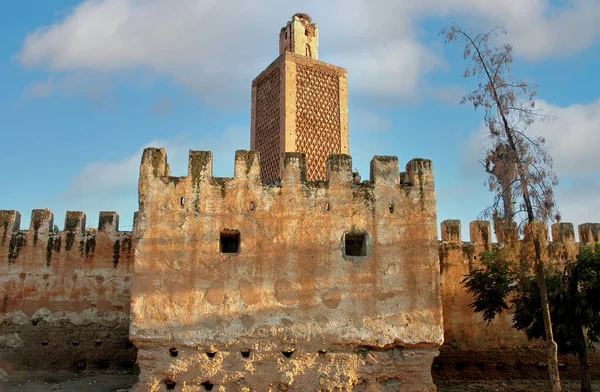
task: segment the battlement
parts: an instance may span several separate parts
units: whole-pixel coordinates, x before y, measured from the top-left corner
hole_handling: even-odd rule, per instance
[[[401,174],[397,157],[376,155],[371,162],[370,179],[361,182],[352,171],[352,157],[344,154],[331,154],[327,161],[326,180],[307,181],[306,154],[285,152],[282,157],[282,178],[276,181],[261,181],[259,153],[241,150],[236,152],[234,178],[213,177],[212,153],[205,151],[190,151],[187,177],[171,177],[166,150],[149,147],[144,151],[140,169],[140,207],[136,232],[139,238],[135,261],[136,276],[133,287],[132,340],[140,342],[149,339],[194,342],[214,341],[224,343],[231,337],[266,333],[266,326],[279,324],[282,317],[301,329],[312,322],[303,319],[309,314],[318,319],[308,332],[311,336],[321,330],[337,336],[331,341],[353,339],[377,346],[402,341],[415,346],[432,340],[435,328],[441,328],[441,315],[435,310],[440,297],[435,284],[437,273],[437,231],[434,180],[431,162],[424,159],[410,160]],[[414,318],[410,328],[400,321],[407,302],[390,300],[394,297],[410,296],[424,290],[430,294],[418,296],[424,307],[434,312]],[[169,299],[172,289],[201,301],[194,305]],[[322,318],[323,308],[338,309],[339,316],[326,328]],[[346,323],[359,308],[363,310],[365,327],[358,328]],[[362,296],[363,290],[380,292],[379,305],[367,304],[370,300]],[[206,325],[206,317],[225,320],[221,332]],[[182,312],[187,314],[186,321],[173,331],[171,322],[180,318],[166,315]],[[389,309],[387,322],[374,312],[378,306]],[[428,325],[422,329],[416,329],[417,324]],[[284,325],[281,331],[294,329]],[[228,291],[228,301],[222,296]]]
[[[0,210],[0,271],[2,275],[0,286],[5,294],[5,300],[0,308],[0,314],[20,310],[30,315],[36,312],[42,304],[51,311],[60,310],[81,310],[87,305],[96,302],[97,309],[104,311],[114,306],[129,309],[130,280],[133,273],[133,253],[135,246],[135,239],[133,233],[119,231],[119,215],[115,212],[100,212],[97,228],[86,228],[86,213],[71,210],[66,213],[63,231],[54,231],[54,214],[49,209],[37,209],[32,211],[29,230],[20,230],[21,213],[11,210]]]
[[[3,360],[16,368],[29,369],[34,366],[38,369],[130,369],[134,363],[136,351],[128,341],[128,331],[133,271],[133,257],[136,240],[132,232],[119,231],[119,215],[115,212],[100,212],[98,220],[98,228],[86,228],[86,214],[78,211],[68,211],[65,216],[63,231],[54,230],[54,213],[48,209],[32,210],[29,230],[21,230],[21,213],[13,210],[0,210],[0,292],[4,294],[0,306],[0,322],[3,326],[3,333],[18,336],[18,345],[3,348]],[[41,354],[44,358],[43,362],[38,361]]]
[[[407,163],[404,172],[400,172],[397,156],[376,156],[371,160],[370,180],[357,183],[352,170],[352,158],[345,154],[331,154],[327,160],[326,180],[307,181],[307,154],[295,152],[286,152],[282,154],[283,171],[281,180],[261,181],[259,152],[238,150],[235,155],[234,178],[213,177],[212,171],[213,165],[212,151],[189,151],[188,175],[184,177],[175,177],[170,175],[170,167],[167,161],[167,154],[164,149],[148,148],[144,150],[140,172],[140,191],[152,180],[159,179],[165,186],[188,191],[202,188],[236,186],[243,184],[247,186],[262,186],[268,188],[285,188],[289,186],[301,185],[307,188],[328,188],[332,186],[345,186],[349,188],[369,188],[383,186],[400,189],[433,184],[433,171],[431,161],[424,159],[413,159]]]
[[[132,247],[133,232],[119,231],[119,216],[117,212],[105,211],[99,213],[98,228],[86,228],[86,214],[78,211],[66,211],[63,231],[54,231],[54,213],[47,209],[34,209],[31,214],[29,230],[21,230],[21,214],[14,210],[0,210],[0,265],[6,259],[8,265],[18,263],[22,259],[27,259],[29,254],[35,253],[31,266],[44,267],[50,267],[53,261],[64,261],[60,254],[69,254],[69,259],[76,257],[80,258],[82,262],[86,260],[90,261],[94,259],[96,248],[110,242],[115,249],[114,260],[115,267],[120,257],[121,245],[130,251]],[[45,252],[45,256],[41,258],[41,252]]]
[[[344,154],[328,155],[324,180],[310,181],[306,153],[286,152],[280,156],[281,179],[262,181],[259,153],[254,151],[236,151],[233,178],[213,177],[212,153],[205,151],[190,151],[187,177],[172,177],[165,149],[148,148],[144,151],[140,171],[140,203],[136,229],[138,237],[132,290],[131,339],[140,350],[141,382],[149,382],[163,371],[158,360],[171,348],[178,350],[184,361],[196,357],[198,352],[247,353],[255,365],[275,366],[277,354],[281,351],[307,359],[318,356],[317,351],[353,351],[358,345],[386,349],[400,346],[429,362],[442,342],[442,326],[434,176],[431,162],[424,159],[410,160],[401,173],[397,157],[376,155],[370,163],[370,179],[363,181],[352,170],[352,157]],[[231,361],[221,367],[213,379],[225,383],[229,369],[238,366],[237,356],[226,354]],[[204,364],[193,372],[205,373]],[[319,378],[311,367],[310,377]],[[421,368],[429,372],[428,363]]]
[[[578,232],[579,242],[576,242],[574,226],[572,223],[562,222],[551,224],[549,230],[547,225],[543,223],[535,223],[536,227],[541,239],[547,241],[551,246],[552,243],[569,244],[592,244],[600,241],[600,223],[585,223],[578,225]],[[497,243],[492,243],[492,226],[490,222],[485,220],[476,220],[469,223],[469,229],[470,237],[468,242],[474,245],[481,246],[486,249],[491,249],[492,245],[506,244],[507,239],[499,232],[499,228],[495,227],[496,235],[499,239]],[[441,241],[451,244],[462,243],[461,226],[461,220],[444,220],[441,224]],[[525,227],[525,234],[522,238],[517,235],[516,239],[521,241],[526,240],[531,230]]]

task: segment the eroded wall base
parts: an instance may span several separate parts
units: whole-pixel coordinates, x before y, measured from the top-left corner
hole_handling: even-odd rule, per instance
[[[281,347],[268,343],[263,346],[248,351],[248,346],[210,347],[158,347],[138,348],[138,362],[141,372],[134,391],[160,391],[168,389],[183,391],[325,391],[437,391],[431,376],[431,363],[438,353],[438,349],[412,349],[400,348],[380,349],[356,346],[345,346],[326,349],[315,347],[294,347],[293,353],[290,346]]]
[[[442,346],[439,357],[434,360],[432,371],[434,379],[439,380],[520,379],[548,379],[546,351],[542,348],[536,348],[528,347],[508,349],[469,350],[455,349],[448,346]],[[580,367],[578,357],[573,355],[559,355],[559,369],[561,378],[570,379],[580,379]],[[600,353],[589,352],[589,360],[592,379],[600,379]]]
[[[15,371],[23,370],[34,371],[57,371],[61,370],[75,372],[137,372],[135,363],[137,350],[128,338],[129,328],[129,319],[127,314],[118,312],[104,317],[96,317],[94,313],[86,311],[81,313],[65,313],[37,312],[34,316],[28,317],[22,312],[12,312],[0,318],[0,368],[10,374]]]

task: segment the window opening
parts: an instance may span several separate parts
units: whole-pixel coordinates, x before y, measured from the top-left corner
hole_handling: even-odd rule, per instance
[[[220,249],[221,253],[239,253],[240,243],[240,232],[237,230],[226,230],[221,231],[220,236]]]
[[[359,234],[345,234],[345,256],[366,256],[366,236],[363,232]]]

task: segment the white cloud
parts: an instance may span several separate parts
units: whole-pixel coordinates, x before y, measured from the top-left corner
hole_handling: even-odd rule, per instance
[[[557,117],[554,121],[541,123],[537,123],[530,128],[531,132],[545,137],[554,159],[556,173],[560,176],[582,176],[594,173],[600,175],[600,156],[596,147],[600,144],[600,98],[595,101],[589,104],[577,104],[562,108],[543,101],[536,102],[538,108],[542,109],[546,113]]]
[[[164,96],[157,98],[148,110],[152,115],[157,116],[163,116],[168,114],[172,110],[173,104],[171,100],[167,97]]]
[[[72,181],[62,199],[69,200],[102,197],[116,197],[136,195],[136,190],[142,153],[145,148],[150,147],[166,148],[172,175],[177,176],[187,176],[188,149],[213,151],[214,167],[216,176],[233,176],[234,154],[236,149],[243,149],[248,143],[248,130],[240,127],[232,127],[222,131],[216,132],[211,135],[198,140],[191,140],[182,136],[168,140],[154,140],[146,144],[133,154],[119,161],[111,162],[94,162],[86,165],[82,170]]]
[[[366,110],[361,108],[349,108],[349,120],[351,128],[356,132],[383,132],[387,131],[392,127],[392,123],[391,119],[385,117],[375,112]]]
[[[260,0],[249,2],[230,0],[86,0],[75,7],[59,21],[29,34],[18,57],[22,65],[29,67],[42,67],[52,72],[117,73],[133,70],[145,70],[160,76],[166,75],[179,84],[199,93],[205,101],[214,104],[245,101],[247,88],[252,78],[277,56],[279,28],[298,10],[307,11],[320,26],[321,49],[320,55],[323,60],[347,67],[352,77],[351,92],[395,98],[414,98],[424,75],[443,64],[438,51],[418,40],[418,22],[431,17],[453,17],[483,30],[501,24],[507,27],[518,54],[531,59],[568,55],[583,50],[592,44],[600,32],[600,3],[596,0],[574,0],[562,8],[551,7],[548,0],[452,0],[333,0],[326,2],[318,0],[296,1]]]
[[[42,99],[50,97],[54,93],[55,89],[54,77],[50,77],[45,80],[32,83],[24,91],[22,96],[21,101],[32,99]]]

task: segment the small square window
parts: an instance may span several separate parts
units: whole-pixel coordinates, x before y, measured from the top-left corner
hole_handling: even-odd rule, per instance
[[[240,243],[240,232],[237,230],[223,230],[220,234],[220,253],[239,253]]]
[[[366,256],[366,235],[361,233],[359,234],[345,234],[345,243],[344,247],[346,256]]]

